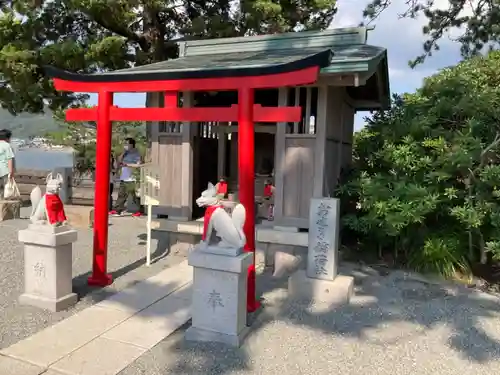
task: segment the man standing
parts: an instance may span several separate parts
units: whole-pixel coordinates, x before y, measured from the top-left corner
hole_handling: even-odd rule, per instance
[[[14,178],[15,167],[14,160],[14,153],[10,144],[12,134],[10,130],[4,129],[0,131],[0,195],[1,193],[0,199],[3,199],[4,195],[4,189],[7,182],[10,177],[10,179]]]
[[[141,167],[142,161],[141,155],[136,147],[136,143],[134,139],[130,138],[127,138],[123,154],[118,157],[118,164],[121,168],[120,178],[120,182],[117,200],[113,210],[110,211],[110,215],[117,216],[121,215],[125,210],[125,206],[129,196],[132,196],[134,204],[138,207],[138,211],[131,216],[137,217],[141,216],[143,212],[143,209],[140,202],[140,199],[137,195],[137,184],[134,170]]]

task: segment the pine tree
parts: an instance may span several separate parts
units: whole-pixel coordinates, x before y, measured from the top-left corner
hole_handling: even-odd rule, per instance
[[[237,7],[229,0],[208,1],[196,0],[14,0],[0,2],[0,105],[14,114],[22,112],[41,112],[47,103],[52,110],[82,103],[87,97],[81,94],[56,93],[41,67],[45,64],[80,73],[90,73],[104,70],[117,69],[175,58],[178,53],[177,40],[237,36],[309,29],[323,29],[329,26],[336,11],[335,0],[306,0],[298,2],[294,0],[242,0]]]

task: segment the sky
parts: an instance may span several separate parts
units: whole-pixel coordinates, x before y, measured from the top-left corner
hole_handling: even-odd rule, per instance
[[[425,23],[425,18],[409,19],[400,19],[398,15],[405,11],[405,1],[395,0],[393,5],[384,11],[376,21],[370,24],[376,28],[368,33],[368,44],[385,47],[388,52],[389,76],[391,93],[412,92],[421,85],[423,78],[435,73],[440,69],[457,63],[460,59],[459,45],[446,36],[440,43],[441,50],[435,53],[422,64],[413,69],[408,66],[408,61],[419,55],[422,51],[422,46],[425,39],[422,33],[422,27]],[[368,2],[367,0],[338,0],[338,12],[331,26],[332,28],[357,26],[362,20],[362,11]],[[115,104],[124,107],[144,107],[145,94],[115,94]],[[355,130],[362,129],[364,122],[363,118],[370,114],[366,112],[357,112],[355,120]],[[96,96],[92,96],[89,104],[96,105]],[[449,0],[438,0],[437,3],[446,4]]]

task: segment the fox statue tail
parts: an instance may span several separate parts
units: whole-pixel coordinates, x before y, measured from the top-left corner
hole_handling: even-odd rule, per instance
[[[30,195],[30,199],[32,207],[30,218],[34,216],[37,208],[42,198],[42,193],[41,189],[38,185],[31,191]]]
[[[231,218],[234,225],[240,235],[241,238],[243,242],[243,244],[246,243],[246,238],[243,229],[246,218],[246,211],[243,205],[241,204],[237,204],[234,208],[232,212]]]

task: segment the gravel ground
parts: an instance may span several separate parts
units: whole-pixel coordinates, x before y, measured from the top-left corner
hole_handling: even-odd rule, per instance
[[[427,282],[420,277],[399,271],[387,273],[383,276],[372,269],[345,265],[341,269],[341,274],[350,274],[356,277],[356,295],[350,305],[335,309],[319,305],[310,305],[286,301],[285,280],[272,280],[267,271],[258,278],[265,300],[265,308],[254,323],[252,332],[241,348],[237,349],[211,343],[190,343],[183,340],[185,327],[174,333],[122,371],[119,375],[153,375],[180,374],[201,375],[216,374],[233,375],[240,374],[291,375],[298,374],[407,375],[441,375],[462,373],[491,375],[500,371],[500,303],[497,297],[455,286]]]
[[[108,270],[113,274],[115,281],[111,286],[104,288],[91,288],[86,285],[86,280],[92,265],[92,229],[79,230],[78,239],[73,248],[73,261],[74,291],[80,296],[80,301],[72,308],[66,311],[55,313],[48,312],[32,307],[19,305],[17,299],[22,292],[24,275],[23,266],[23,248],[16,238],[18,230],[26,228],[30,222],[26,219],[11,220],[0,223],[0,349],[9,346],[99,301],[112,294],[137,282],[156,274],[165,268],[179,263],[186,258],[173,254],[167,254],[161,251],[153,253],[153,259],[159,259],[150,267],[145,267],[145,256],[146,222],[145,218],[120,217],[110,219],[109,236],[109,247]],[[28,217],[31,208],[22,208],[21,217]],[[156,249],[157,241],[153,240],[152,249]]]

